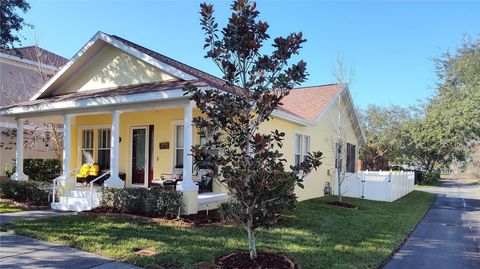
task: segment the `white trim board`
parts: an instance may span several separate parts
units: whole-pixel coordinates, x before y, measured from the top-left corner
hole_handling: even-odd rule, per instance
[[[102,32],[98,32],[71,58],[72,59],[44,85],[30,100],[35,100],[40,98],[49,88],[52,84],[56,81],[83,55],[97,42],[103,41],[115,47],[140,60],[148,63],[156,67],[170,75],[174,77],[179,78],[185,80],[193,80],[197,78],[182,71],[158,60],[132,47],[127,45],[119,40],[109,35]]]

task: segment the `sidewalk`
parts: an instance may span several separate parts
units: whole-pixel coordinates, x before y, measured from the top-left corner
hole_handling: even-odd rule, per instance
[[[57,216],[72,215],[77,214],[74,212],[56,212],[50,209],[45,209],[47,210],[31,210],[16,212],[8,213],[4,213],[0,214],[0,225],[3,224],[17,221],[22,220],[34,220],[42,218],[45,218]]]
[[[17,268],[69,268],[84,269],[88,268],[99,269],[135,269],[139,267],[117,261],[97,255],[72,248],[6,232],[0,232],[0,268],[4,269]],[[26,211],[4,214],[0,214],[0,224],[22,220],[33,220],[41,218],[76,214],[72,212],[63,213],[50,210],[40,210],[36,211]]]

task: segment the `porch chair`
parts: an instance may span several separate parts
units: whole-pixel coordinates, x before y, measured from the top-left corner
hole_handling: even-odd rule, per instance
[[[76,176],[78,182],[85,183],[87,182],[89,176],[89,172],[91,167],[89,164],[83,164],[80,169],[79,173]]]
[[[176,186],[178,182],[183,180],[183,166],[179,165],[173,169],[172,174],[165,174],[167,173],[161,174],[161,179],[156,179],[152,181],[152,184],[156,185],[160,187],[165,190],[176,190]]]
[[[198,183],[199,189],[199,193],[212,192],[212,184],[213,182],[211,176],[209,176],[209,173],[212,172],[210,169],[199,169],[197,173]]]
[[[100,175],[100,168],[98,164],[99,163],[95,163],[91,165],[89,170],[88,173],[88,177],[87,181],[90,182],[96,178]]]

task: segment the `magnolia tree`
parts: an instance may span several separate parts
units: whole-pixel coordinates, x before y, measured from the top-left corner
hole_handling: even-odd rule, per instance
[[[206,36],[205,40],[206,58],[213,60],[223,74],[224,86],[219,89],[202,90],[190,84],[185,87],[185,94],[190,96],[203,115],[192,120],[206,142],[192,148],[192,153],[196,166],[209,169],[211,176],[226,187],[234,201],[227,208],[228,216],[247,230],[250,259],[258,257],[255,242],[255,228],[274,224],[283,210],[293,207],[296,200],[294,188],[297,185],[303,188],[302,178],[321,165],[321,152],[310,153],[300,164],[288,167],[284,155],[280,152],[286,133],[277,130],[267,133],[259,133],[260,124],[271,119],[271,113],[281,105],[282,98],[286,96],[292,88],[306,80],[306,63],[302,61],[291,65],[288,62],[291,57],[298,54],[305,40],[300,33],[293,33],[286,37],[275,37],[271,54],[262,54],[260,50],[269,38],[267,31],[270,25],[258,19],[259,13],[254,2],[243,0],[236,0],[231,7],[233,12],[226,26],[220,31],[213,15],[213,5],[205,3],[201,4],[201,24]]]

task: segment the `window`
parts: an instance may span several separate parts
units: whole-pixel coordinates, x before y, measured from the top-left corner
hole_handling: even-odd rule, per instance
[[[82,131],[82,151],[81,149],[82,155],[82,164],[87,163],[92,163],[94,162],[93,155],[94,150],[93,143],[93,129],[87,129]]]
[[[97,161],[101,169],[110,169],[110,157],[111,135],[111,130],[109,129],[99,129],[98,132],[98,144]]]
[[[183,161],[184,147],[183,143],[184,139],[184,126],[182,125],[177,125],[176,128],[176,135],[175,154],[175,167],[182,166],[183,168]]]
[[[302,160],[303,161],[305,160],[308,155],[308,154],[310,151],[310,136],[304,135],[303,138],[304,138],[303,143]]]
[[[346,171],[350,173],[354,173],[355,171],[356,152],[356,146],[352,144],[348,143],[347,144],[347,155],[346,162],[347,160],[346,166],[347,164]]]
[[[295,165],[297,165],[304,160],[308,155],[309,150],[310,152],[310,136],[296,133],[295,137],[294,156]]]

